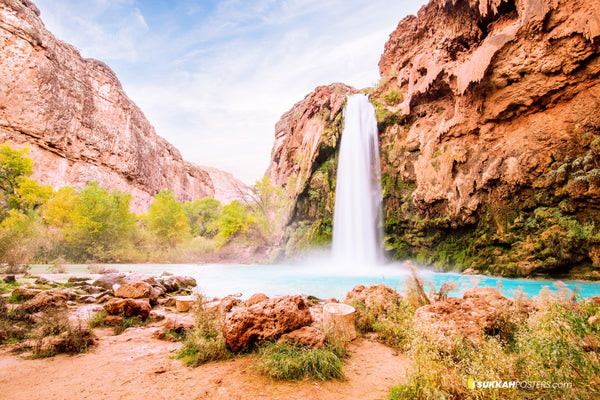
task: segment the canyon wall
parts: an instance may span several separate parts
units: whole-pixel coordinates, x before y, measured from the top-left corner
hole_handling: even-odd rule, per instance
[[[382,79],[376,88],[367,89],[376,108],[380,134],[386,244],[390,258],[410,258],[445,269],[469,270],[511,276],[561,276],[600,279],[600,57],[600,0],[433,0],[415,15],[403,19],[389,38],[379,64]],[[307,215],[298,206],[292,224],[313,227],[329,223],[326,215]],[[327,163],[335,165],[337,147],[329,158],[316,160],[309,170],[316,171]],[[313,193],[313,204],[329,204],[309,184],[305,193]],[[290,168],[280,167],[270,167],[273,175]]]
[[[28,145],[34,162],[34,177],[39,183],[58,187],[66,185],[80,187],[93,180],[108,188],[131,192],[133,196],[132,208],[138,211],[146,210],[155,193],[165,188],[171,189],[179,200],[186,201],[209,196],[223,199],[230,196],[217,190],[209,172],[202,168],[183,160],[179,151],[157,134],[140,109],[128,98],[114,72],[100,61],[83,58],[74,47],[57,39],[45,28],[35,5],[27,0],[1,0],[0,5],[0,119],[0,142],[20,146]]]

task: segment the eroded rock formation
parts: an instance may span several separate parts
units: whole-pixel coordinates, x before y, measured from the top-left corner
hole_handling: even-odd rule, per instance
[[[142,112],[126,95],[113,71],[100,61],[83,58],[74,47],[57,39],[44,27],[36,7],[29,0],[1,0],[0,5],[0,119],[0,142],[7,141],[16,146],[28,145],[35,163],[33,176],[38,182],[56,187],[67,185],[80,187],[91,181],[97,181],[104,187],[132,192],[133,208],[139,211],[146,209],[154,194],[164,188],[171,189],[182,202],[208,196],[221,198],[221,192],[214,187],[223,185],[212,181],[210,172],[183,160],[179,151],[156,133]]]
[[[600,112],[600,2],[579,0],[432,0],[414,16],[405,17],[391,35],[380,61],[381,83],[370,92],[379,121],[387,249],[396,258],[416,257],[424,263],[434,263],[443,268],[468,268],[505,275],[562,275],[600,278]],[[326,210],[320,214],[296,213],[295,222],[302,220],[318,233],[321,225],[327,225],[330,199],[320,194],[320,180],[313,185],[309,178],[305,192],[313,194],[313,203]],[[276,165],[269,170],[283,184],[285,172],[292,170],[274,156]],[[315,160],[307,170],[318,171],[329,162],[335,165],[336,147],[328,158]],[[303,152],[288,152],[288,160]],[[286,147],[276,140],[275,149]],[[288,131],[295,132],[298,126],[292,124]]]

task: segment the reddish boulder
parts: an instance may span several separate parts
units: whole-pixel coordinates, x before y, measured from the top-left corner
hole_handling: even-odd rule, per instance
[[[144,318],[148,317],[151,311],[151,307],[148,299],[133,299],[129,298],[125,299],[114,298],[106,302],[103,307],[109,315],[121,315],[127,317],[140,316],[138,317]]]
[[[222,332],[228,347],[234,351],[239,351],[255,343],[259,343],[266,340],[276,340],[284,334],[308,325],[312,322],[309,309],[302,296],[285,296],[267,300],[247,308],[238,308],[228,315],[223,324]]]
[[[326,336],[323,332],[318,329],[313,327],[306,326],[301,328],[285,334],[280,337],[279,342],[289,343],[295,346],[299,347],[322,348],[326,341]]]
[[[150,298],[152,293],[152,287],[149,283],[139,281],[139,282],[128,283],[118,284],[113,287],[115,297],[136,299],[143,298]]]
[[[356,285],[346,296],[345,303],[351,303],[354,301],[358,301],[364,303],[366,307],[376,315],[378,315],[393,308],[402,300],[402,296],[392,288],[384,284],[377,284],[366,287],[363,285]]]
[[[74,298],[74,294],[64,288],[60,290],[54,290],[42,291],[30,300],[24,303],[20,307],[20,309],[28,313],[35,313],[50,308],[66,308],[68,301]]]
[[[504,321],[502,313],[512,306],[512,301],[501,295],[497,290],[490,288],[475,288],[464,293],[463,299],[451,297],[444,301],[440,301],[421,307],[415,312],[414,319],[415,326],[424,333],[426,337],[438,341],[443,341],[455,335],[461,335],[475,342],[479,341],[482,334],[495,335],[502,329]]]
[[[245,305],[249,307],[269,299],[269,297],[262,293],[254,293],[245,303]]]

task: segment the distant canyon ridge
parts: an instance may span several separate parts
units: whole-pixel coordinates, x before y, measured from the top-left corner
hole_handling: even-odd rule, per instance
[[[8,142],[15,147],[30,146],[29,156],[34,160],[34,178],[38,183],[55,187],[67,186],[82,187],[92,180],[111,190],[129,191],[132,195],[132,208],[138,212],[147,210],[154,194],[163,189],[170,189],[181,202],[209,196],[227,202],[237,198],[247,190],[246,185],[228,173],[214,168],[198,166],[184,160],[177,149],[157,134],[138,106],[128,98],[114,72],[101,61],[83,58],[74,47],[55,38],[43,25],[38,8],[29,0],[1,0],[0,6],[0,143]]]

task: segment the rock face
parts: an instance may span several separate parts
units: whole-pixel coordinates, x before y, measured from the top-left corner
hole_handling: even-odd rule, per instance
[[[446,268],[466,268],[503,275],[564,275],[600,278],[600,247],[596,237],[600,224],[600,80],[600,9],[596,1],[574,0],[432,0],[417,13],[404,19],[390,36],[379,64],[382,79],[378,87],[370,91],[379,123],[386,237],[386,246],[396,258],[419,257],[421,262],[435,263]],[[285,162],[301,154],[297,146],[282,144],[281,140],[291,141],[291,136],[279,135],[276,139],[270,173],[281,184],[293,170]],[[320,190],[322,183],[309,180],[304,190],[312,194],[314,203],[327,211],[317,215],[296,212],[295,223],[328,225],[330,214],[326,207],[329,200]],[[330,157],[312,159],[308,171],[318,171],[329,163],[335,163],[335,147]],[[289,149],[283,161],[276,149]],[[297,211],[302,208],[302,199],[299,195]],[[319,148],[325,141],[321,140],[312,147]],[[286,113],[281,123],[291,120]],[[308,126],[314,118],[302,122]]]
[[[80,188],[90,181],[96,181],[106,188],[132,192],[134,210],[145,210],[152,200],[152,196],[163,188],[171,189],[179,200],[184,201],[215,195],[215,184],[206,170],[183,160],[179,151],[156,133],[142,112],[126,95],[113,71],[102,62],[83,58],[75,48],[58,40],[45,29],[36,7],[29,0],[1,0],[0,5],[0,118],[0,142],[9,142],[13,145],[30,147],[29,156],[34,159],[34,177],[39,183],[58,187],[68,185]]]
[[[263,301],[250,307],[239,307],[227,316],[223,324],[222,332],[227,345],[232,351],[239,351],[255,343],[259,343],[266,340],[276,340],[285,333],[301,328],[310,324],[312,320],[309,309],[304,300],[301,296],[284,296]]]
[[[311,242],[326,241],[331,238],[330,225],[322,222],[331,219],[334,205],[334,196],[336,167],[335,156],[343,126],[343,117],[342,112],[347,94],[357,93],[356,89],[340,83],[336,83],[329,86],[320,86],[285,113],[275,127],[275,139],[271,155],[271,163],[266,173],[274,184],[285,186],[289,194],[297,200],[291,216],[291,221],[295,222],[294,228],[298,228],[297,224],[308,219],[314,226],[307,233],[297,229],[298,234],[289,240],[287,254],[290,255],[301,249]]]

